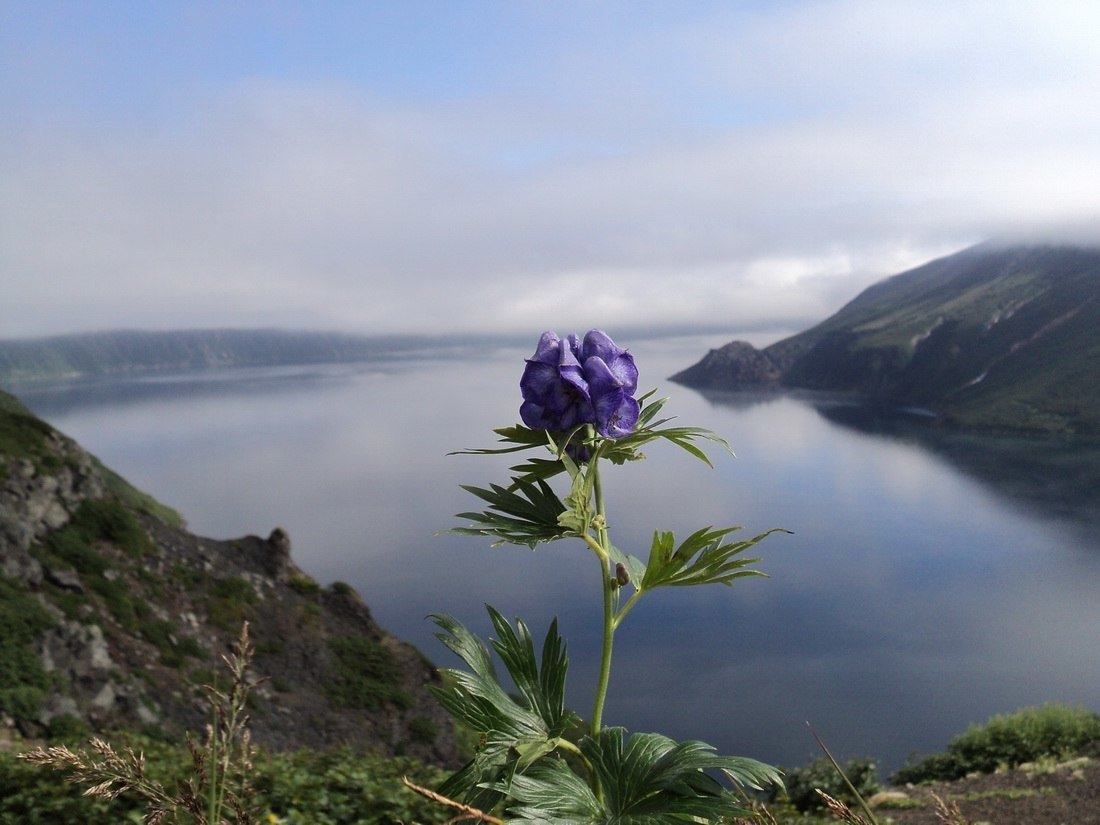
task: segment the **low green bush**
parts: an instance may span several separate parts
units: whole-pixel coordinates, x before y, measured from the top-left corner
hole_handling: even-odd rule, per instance
[[[290,578],[287,583],[290,588],[300,595],[305,596],[315,595],[321,592],[322,588],[316,581],[309,577],[304,575],[295,575]]]
[[[100,540],[107,541],[132,556],[140,556],[152,548],[151,541],[134,516],[121,504],[112,500],[90,500],[83,501],[73,516],[68,529],[75,529],[89,542]]]
[[[261,754],[256,763],[257,800],[284,825],[370,825],[386,823],[445,823],[455,813],[415,794],[400,782],[404,775],[420,786],[437,787],[445,777],[444,773],[406,758],[390,759],[359,754],[346,749],[331,751],[307,751]]]
[[[257,822],[277,822],[281,825],[380,825],[400,822],[429,824],[446,822],[454,813],[417,795],[400,783],[403,776],[422,786],[436,787],[444,778],[444,773],[408,758],[391,759],[357,753],[349,749],[305,750],[289,753],[258,751],[251,779],[256,791],[254,802],[261,813]],[[0,825],[99,825],[104,822],[141,823],[145,807],[139,798],[126,792],[111,802],[83,795],[83,787],[69,783],[60,772],[18,760],[13,753],[0,753]],[[125,734],[112,736],[118,746],[129,746],[144,754],[148,776],[167,784],[187,778],[190,763],[182,746]]]
[[[784,781],[787,789],[773,792],[772,801],[786,801],[801,813],[823,811],[827,807],[817,791],[819,789],[833,798],[854,807],[857,801],[844,781],[827,757],[823,757],[801,767],[785,770]],[[882,789],[875,762],[868,759],[852,759],[840,765],[846,776],[864,800],[869,798]]]
[[[983,725],[973,725],[964,733],[950,741],[945,752],[922,758],[911,758],[891,779],[892,784],[901,784],[953,780],[971,773],[990,773],[1001,767],[1012,767],[1044,757],[1068,757],[1100,740],[1100,714],[1056,702],[995,716]]]

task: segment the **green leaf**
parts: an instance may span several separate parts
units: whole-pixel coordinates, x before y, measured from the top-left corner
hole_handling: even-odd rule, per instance
[[[642,733],[628,737],[622,728],[607,728],[594,737],[584,737],[579,745],[602,792],[602,800],[560,759],[546,759],[522,775],[495,784],[494,788],[513,801],[508,811],[514,821],[529,823],[567,823],[571,825],[654,825],[687,821],[717,822],[724,817],[748,816],[738,797],[707,772],[722,771],[733,784],[741,788],[761,790],[770,785],[782,785],[777,769],[748,758],[719,756],[705,743],[693,741],[678,743],[662,735]]]
[[[626,568],[632,582],[642,582],[646,569],[646,564],[636,557],[626,554],[618,548],[612,545],[609,549],[609,556],[612,563],[622,563]]]
[[[742,528],[732,527],[717,530],[707,527],[695,532],[674,549],[674,535],[669,532],[655,532],[644,575],[636,582],[639,590],[649,590],[663,586],[687,586],[716,583],[728,585],[735,579],[746,576],[765,576],[761,571],[745,568],[759,562],[761,558],[736,558],[743,552],[774,532],[790,532],[776,528],[739,542],[726,542],[724,537]]]
[[[487,502],[490,508],[482,512],[466,512],[457,514],[458,518],[468,519],[473,522],[470,526],[453,528],[445,532],[472,535],[496,536],[499,540],[494,546],[507,542],[534,548],[539,544],[574,534],[559,523],[559,517],[567,508],[550,486],[544,481],[529,482],[517,480],[510,489],[494,484],[488,489],[462,485],[464,489]]]
[[[568,732],[581,722],[580,717],[565,708],[565,683],[568,664],[565,645],[557,630],[556,620],[552,622],[544,640],[541,655],[537,657],[527,625],[517,619],[514,627],[489,605],[487,609],[497,637],[492,643],[519,695],[513,697],[499,679],[488,647],[454,618],[443,615],[432,616],[442,632],[435,635],[468,666],[470,670],[444,669],[446,687],[432,689],[441,704],[458,722],[478,734],[482,743],[474,758],[449,778],[439,792],[449,796],[460,796],[477,807],[493,807],[501,797],[493,785],[505,782],[560,747]]]
[[[494,429],[493,432],[500,436],[499,441],[510,446],[495,448],[474,448],[449,452],[448,455],[490,455],[511,453],[533,448],[547,446],[547,435],[545,431],[530,429],[520,424],[510,427]]]

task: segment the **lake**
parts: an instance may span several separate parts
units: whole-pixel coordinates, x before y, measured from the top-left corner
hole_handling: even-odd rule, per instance
[[[779,395],[706,396],[665,379],[736,335],[618,340],[636,355],[642,390],[656,386],[679,423],[711,428],[732,442],[737,458],[712,450],[713,470],[663,441],[651,446],[643,463],[608,470],[604,485],[616,545],[644,558],[654,529],[674,530],[680,538],[701,526],[743,525],[747,534],[782,526],[794,535],[773,535],[757,549],[769,578],[750,578],[722,587],[659,590],[643,599],[619,631],[605,723],[707,741],[725,752],[793,766],[818,756],[807,721],[839,755],[875,757],[886,771],[896,769],[910,752],[935,752],[970,724],[1023,706],[1057,700],[1100,710],[1100,450],[1096,445],[951,436],[938,433],[922,418],[900,418],[831,401]],[[570,700],[587,717],[598,656],[600,607],[596,559],[578,542],[560,542],[532,551],[439,532],[460,523],[452,515],[478,506],[458,485],[504,482],[506,459],[446,455],[461,448],[494,446],[491,429],[518,421],[518,377],[535,344],[474,344],[369,363],[233,370],[15,389],[26,404],[143,489],[182,512],[194,532],[223,539],[285,527],[298,565],[322,582],[346,581],[361,593],[382,626],[413,643],[440,665],[453,661],[434,636],[428,613],[451,613],[481,634],[489,632],[483,602],[525,620],[539,639],[555,614],[570,647]]]

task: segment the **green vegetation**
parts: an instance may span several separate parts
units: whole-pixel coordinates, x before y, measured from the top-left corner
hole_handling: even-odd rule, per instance
[[[857,804],[857,799],[827,757],[822,757],[802,767],[784,770],[785,790],[772,791],[772,800],[788,803],[801,813],[822,811],[827,807],[818,793],[819,789],[831,797],[852,807]],[[865,800],[882,789],[875,763],[868,759],[852,759],[841,766],[845,774],[860,796]]]
[[[761,350],[727,352],[728,360],[706,358],[675,377],[692,386],[732,389],[776,382],[783,387],[843,392],[899,406],[920,407],[935,411],[944,422],[957,429],[1094,437],[1100,433],[1100,385],[1094,379],[1100,366],[1100,249],[1050,246],[997,247],[986,243],[886,279],[871,286],[822,323]]]
[[[40,634],[55,624],[52,617],[22,584],[0,574],[0,714],[7,714],[15,718],[31,718],[36,715],[45,689],[49,684],[49,677],[32,645]]]
[[[1100,742],[1100,714],[1062,704],[1053,703],[992,717],[985,725],[974,725],[949,743],[945,752],[920,759],[912,759],[891,778],[892,784],[899,784],[954,780],[972,773],[988,773],[1003,767],[1011,768],[1049,756],[1062,758],[1074,755],[1089,745]]]
[[[132,590],[111,568],[110,559],[96,545],[103,543],[110,544],[129,558],[139,558],[153,549],[152,542],[134,516],[119,502],[112,500],[84,500],[66,526],[50,534],[43,545],[36,547],[33,552],[40,560],[49,565],[61,564],[79,573],[85,585],[99,596],[113,617],[125,628],[136,629],[139,622],[149,614],[149,605],[133,596]],[[61,601],[66,614],[72,616],[84,597],[66,593]]]
[[[328,644],[334,659],[325,687],[326,695],[334,706],[348,709],[379,710],[388,705],[403,709],[410,705],[411,699],[402,687],[402,669],[393,654],[383,642],[360,636],[337,636],[329,639]]]
[[[247,617],[248,608],[260,601],[255,589],[248,580],[240,577],[213,578],[206,587],[211,596],[208,606],[209,621],[216,626],[225,629],[238,625]]]
[[[254,822],[278,822],[282,825],[390,825],[401,822],[428,825],[447,822],[451,815],[447,810],[413,793],[400,783],[403,775],[419,785],[433,787],[442,782],[443,772],[407,758],[389,759],[342,749],[327,751],[303,750],[287,754],[261,750],[255,755],[252,778],[255,789],[255,804],[260,813]],[[14,753],[0,752],[0,825],[92,825],[141,822],[146,808],[141,800],[126,793],[111,801],[83,795],[84,788],[64,781],[60,773],[21,761]],[[120,748],[132,747],[146,756],[148,776],[168,786],[186,778],[191,765],[185,748],[128,733],[112,736]],[[76,745],[81,736],[62,739]]]
[[[185,521],[177,511],[163,504],[148,494],[135,488],[121,476],[108,468],[93,456],[92,464],[101,475],[108,490],[122,503],[138,511],[151,516],[166,524],[180,528],[184,527]]]
[[[93,548],[96,542],[107,542],[132,557],[140,557],[153,549],[152,542],[134,516],[119,502],[112,500],[88,500],[82,502],[67,525],[49,536],[48,543],[50,550],[58,557],[72,565],[80,573],[101,573],[105,562]]]
[[[194,638],[181,635],[173,622],[161,618],[143,622],[139,628],[141,636],[156,646],[160,652],[160,663],[170,667],[181,667],[188,657],[203,658],[208,654]]]
[[[310,577],[303,575],[294,575],[289,579],[287,583],[290,588],[300,595],[305,596],[312,596],[320,593],[322,589],[320,585]]]
[[[58,460],[49,451],[49,442],[54,432],[53,428],[33,415],[16,398],[0,390],[0,455],[5,455],[15,459],[31,459],[39,467],[49,467]],[[0,479],[6,472],[6,467],[0,464]]]
[[[224,659],[233,681],[225,691],[206,685],[212,723],[203,742],[188,737],[186,748],[152,737],[121,733],[114,744],[101,739],[72,747],[65,740],[19,753],[0,752],[0,823],[50,823],[54,825],[88,825],[108,821],[251,825],[258,822],[277,822],[283,825],[365,825],[402,822],[443,823],[451,814],[405,787],[401,779],[406,776],[419,785],[438,785],[443,774],[409,759],[386,759],[345,749],[288,753],[261,752],[251,744],[247,710],[254,685],[249,669],[254,652],[245,623],[232,653]],[[84,734],[78,724],[62,726],[71,737]]]

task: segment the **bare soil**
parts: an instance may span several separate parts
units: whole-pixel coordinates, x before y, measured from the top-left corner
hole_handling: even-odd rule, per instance
[[[909,798],[901,804],[920,807],[897,807],[888,803],[878,806],[875,813],[880,822],[898,825],[980,825],[1100,825],[1100,758],[1082,757],[1059,764],[1045,764],[963,779],[953,782],[897,788]],[[933,795],[938,796],[948,807],[955,806],[959,817],[949,818],[936,804]]]

